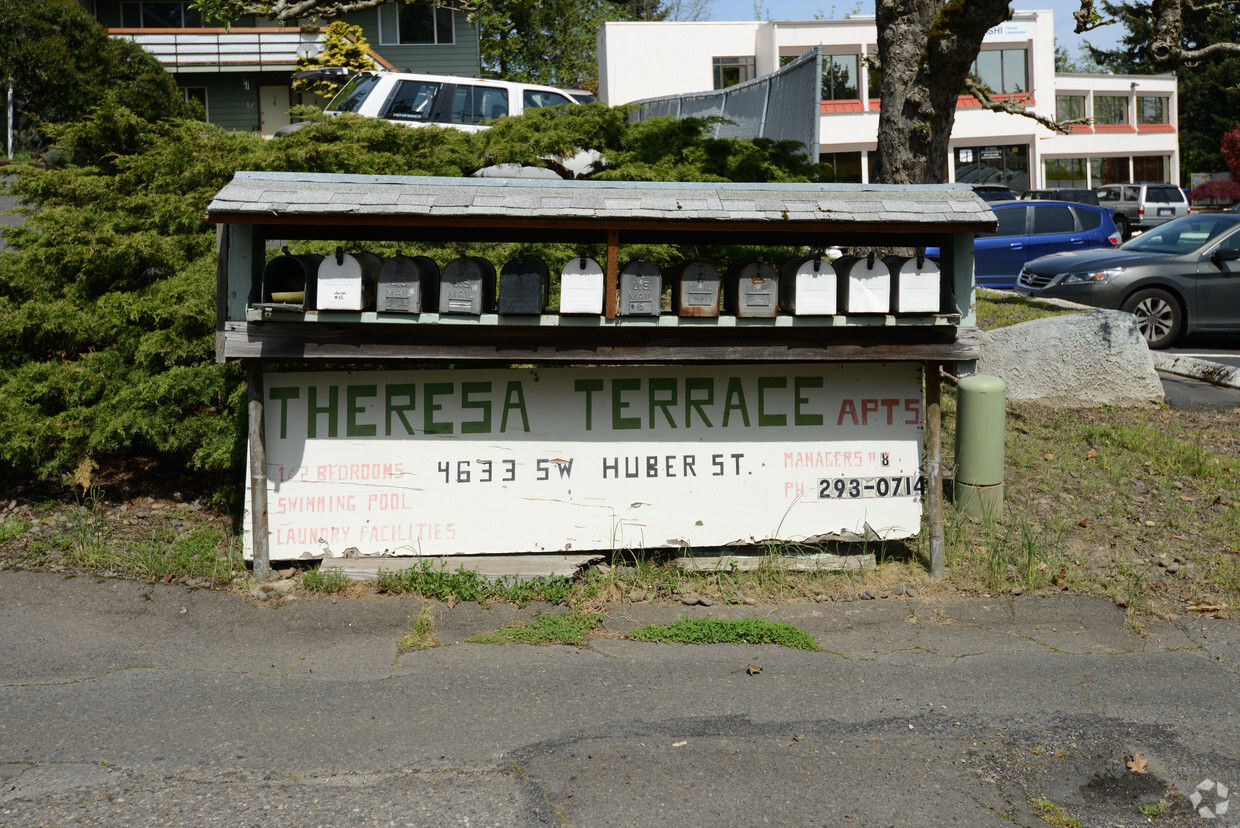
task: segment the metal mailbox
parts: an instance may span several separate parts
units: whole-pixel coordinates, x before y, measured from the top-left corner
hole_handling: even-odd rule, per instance
[[[888,265],[871,253],[868,257],[843,256],[835,261],[834,266],[839,278],[840,303],[846,313],[886,313],[890,312],[891,286],[891,276]]]
[[[737,317],[760,318],[776,317],[778,310],[778,275],[772,265],[760,259],[756,261],[738,261],[732,264],[725,273],[725,298],[728,311]]]
[[[892,281],[892,299],[895,313],[937,313],[941,305],[941,274],[938,264],[922,255],[913,257],[889,256],[884,259],[891,273]]]
[[[486,259],[462,255],[448,263],[443,269],[440,280],[439,311],[445,314],[464,314],[479,315],[496,311],[496,273],[493,264]]]
[[[437,307],[437,294],[439,286],[439,268],[433,260],[425,256],[408,257],[398,254],[383,263],[378,275],[378,291],[376,309],[380,312],[419,313]]]
[[[584,256],[572,258],[563,268],[560,279],[560,314],[586,314],[599,315],[603,313],[605,274],[600,264],[594,259]]]
[[[820,256],[791,258],[782,266],[780,278],[780,304],[783,309],[795,315],[833,315],[837,313],[838,303],[838,277],[832,263]]]
[[[540,315],[545,309],[550,287],[549,271],[545,262],[537,256],[523,254],[505,264],[500,270],[499,279],[498,312],[502,314],[523,315]]]
[[[708,263],[699,261],[692,261],[681,264],[676,271],[674,285],[674,300],[673,305],[678,315],[684,317],[718,317],[720,312],[720,277],[716,268]]]
[[[283,247],[281,255],[274,258],[266,265],[263,272],[260,305],[279,306],[303,311],[314,308],[314,294],[318,269],[323,257],[317,254],[290,254],[288,247]]]
[[[361,311],[373,308],[378,274],[381,264],[379,257],[367,252],[346,253],[338,246],[336,252],[320,261],[317,273],[316,304],[319,310],[338,310]]]
[[[662,277],[658,268],[643,258],[627,263],[620,273],[620,293],[619,314],[623,316],[658,316],[661,310],[662,288]]]

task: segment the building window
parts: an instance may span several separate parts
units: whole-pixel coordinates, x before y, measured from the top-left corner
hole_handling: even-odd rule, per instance
[[[1133,170],[1133,182],[1164,182],[1168,181],[1166,174],[1165,159],[1162,155],[1151,157],[1136,157],[1132,158]]]
[[[868,62],[866,68],[868,92],[868,98],[876,100],[881,99],[882,81],[882,73],[881,68]],[[876,47],[873,53],[877,53]]]
[[[755,75],[755,58],[751,56],[739,56],[737,57],[715,57],[713,61],[714,89],[723,89],[753,79]]]
[[[1084,158],[1059,158],[1057,159],[1046,159],[1044,163],[1044,186],[1048,188],[1089,188],[1088,171],[1088,161]]]
[[[996,94],[1028,92],[1026,60],[1026,50],[1022,49],[1005,49],[981,51],[973,64],[972,73],[980,83]]]
[[[1129,100],[1124,96],[1115,96],[1095,95],[1094,100],[1094,120],[1096,124],[1123,125],[1128,124],[1127,104]]]
[[[143,0],[139,2],[122,2],[121,7],[121,28],[200,28],[203,24],[201,13],[186,0]]]
[[[1137,123],[1142,124],[1168,124],[1168,99],[1164,97],[1144,96],[1138,96],[1136,104],[1137,110]]]
[[[820,155],[820,173],[822,181],[828,183],[862,183],[862,153],[857,152],[824,153]]]
[[[859,100],[858,81],[858,55],[824,55],[822,59],[822,85],[821,94],[823,100]]]
[[[1130,181],[1130,159],[1126,157],[1100,157],[1090,159],[1092,178],[1095,186]]]
[[[391,45],[451,45],[455,42],[453,11],[433,3],[420,2],[408,4],[385,3],[379,7],[380,27],[380,43]]]
[[[1018,193],[1029,189],[1029,147],[1025,145],[992,146],[957,148],[955,158],[955,181],[961,183],[980,184],[1003,184]]]
[[[1081,95],[1056,95],[1056,120],[1061,122],[1065,121],[1081,119],[1085,118],[1085,97]]]

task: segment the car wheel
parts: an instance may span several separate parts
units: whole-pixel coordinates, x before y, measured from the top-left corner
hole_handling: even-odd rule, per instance
[[[1131,236],[1131,229],[1127,218],[1121,213],[1116,213],[1113,218],[1118,232],[1122,241],[1127,241]]]
[[[1139,329],[1151,349],[1165,348],[1179,338],[1183,329],[1183,312],[1178,301],[1169,293],[1160,289],[1147,289],[1136,292],[1123,303],[1121,310],[1131,313],[1136,317]]]

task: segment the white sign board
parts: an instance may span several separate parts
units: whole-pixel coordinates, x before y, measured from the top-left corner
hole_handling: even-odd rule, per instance
[[[440,555],[716,546],[776,539],[792,541],[833,533],[892,539],[917,535],[922,512],[922,373],[918,363],[830,363],[826,364],[425,370],[322,373],[268,373],[264,379],[270,558],[285,559],[323,555]]]

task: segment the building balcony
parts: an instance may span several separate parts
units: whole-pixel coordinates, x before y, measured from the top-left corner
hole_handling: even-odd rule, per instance
[[[111,36],[132,41],[157,58],[162,65],[171,71],[224,72],[259,71],[291,71],[295,69],[299,57],[314,57],[322,51],[324,35],[321,29],[273,28],[234,28],[203,28],[137,29],[113,28],[108,30]]]

